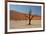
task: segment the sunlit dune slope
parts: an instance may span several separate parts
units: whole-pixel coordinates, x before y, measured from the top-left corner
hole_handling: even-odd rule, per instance
[[[24,13],[16,12],[16,11],[10,11],[10,18],[11,20],[28,20],[29,19],[29,15]],[[40,20],[41,19],[41,16],[34,15],[30,16],[30,19],[31,19],[31,17],[32,17],[32,20]],[[32,17],[33,16],[33,17]]]

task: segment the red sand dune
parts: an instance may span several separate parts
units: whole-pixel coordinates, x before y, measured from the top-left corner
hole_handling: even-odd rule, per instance
[[[29,15],[28,14],[20,13],[15,11],[10,11],[10,18],[11,20],[25,20],[26,19],[26,20],[29,19]],[[40,20],[41,19],[41,16],[32,15],[32,16],[30,16],[30,19],[31,19],[31,17],[32,17],[32,20]],[[33,16],[33,17],[32,17]]]

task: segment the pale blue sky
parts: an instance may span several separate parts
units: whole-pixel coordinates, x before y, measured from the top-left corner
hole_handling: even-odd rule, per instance
[[[24,5],[16,5],[10,4],[10,10],[16,10],[18,12],[24,13],[28,13],[30,10],[31,9],[33,15],[41,15],[41,6],[36,6]]]

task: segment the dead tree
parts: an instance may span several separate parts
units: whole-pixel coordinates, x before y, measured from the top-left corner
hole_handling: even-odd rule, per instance
[[[32,16],[31,12],[32,13],[31,9],[30,8],[29,15],[29,24],[27,25],[31,25]]]
[[[32,17],[33,19],[31,8],[29,12],[29,17],[28,16],[27,17],[25,13],[25,17],[26,17],[29,18],[29,21],[28,25],[32,25],[31,24]],[[28,20],[26,18],[24,19]]]

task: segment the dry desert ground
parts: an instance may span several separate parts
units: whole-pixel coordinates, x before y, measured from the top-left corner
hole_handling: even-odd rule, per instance
[[[41,27],[41,21],[39,20],[31,20],[31,25],[28,25],[29,21],[30,20],[11,20],[10,23],[10,29],[18,29],[29,28],[37,28]]]

